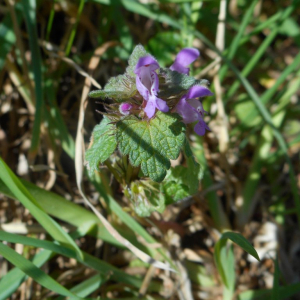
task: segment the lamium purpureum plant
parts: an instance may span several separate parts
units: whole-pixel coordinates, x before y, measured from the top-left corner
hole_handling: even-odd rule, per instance
[[[167,204],[173,203],[197,192],[201,175],[200,167],[193,157],[186,134],[186,124],[195,123],[194,128],[195,134],[204,135],[209,128],[203,119],[205,112],[199,99],[212,94],[208,88],[208,80],[197,80],[189,75],[189,65],[199,57],[198,49],[186,48],[180,51],[176,57],[175,61],[170,68],[161,68],[155,58],[146,52],[142,45],[137,45],[129,59],[129,65],[126,70],[125,74],[111,78],[103,90],[92,91],[88,96],[106,99],[110,99],[111,103],[105,103],[106,112],[101,123],[95,126],[89,148],[86,153],[86,163],[90,175],[97,171],[100,164],[104,163],[114,175],[116,179],[121,185],[125,196],[129,199],[138,215],[147,216],[154,210],[162,212]],[[183,164],[172,168],[169,160],[176,160],[179,156],[182,151],[185,160]]]

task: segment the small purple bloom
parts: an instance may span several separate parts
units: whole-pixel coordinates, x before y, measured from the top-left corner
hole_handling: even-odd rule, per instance
[[[183,122],[188,124],[197,121],[199,122],[194,126],[194,130],[197,134],[201,136],[205,134],[205,130],[211,130],[203,120],[204,113],[208,113],[203,109],[202,103],[198,100],[196,98],[202,97],[209,96],[213,95],[207,87],[201,86],[194,86],[189,89],[188,93],[183,96],[176,106],[176,111],[183,117]]]
[[[156,108],[164,112],[168,112],[169,108],[164,100],[157,97],[157,94],[159,90],[159,81],[157,73],[154,71],[159,68],[159,64],[157,62],[153,57],[149,56],[144,57],[140,58],[137,64],[134,72],[137,76],[136,77],[136,83],[137,89],[141,95],[147,103],[144,109],[148,117],[148,118],[152,118],[155,113]]]
[[[187,66],[191,64],[193,62],[198,58],[200,54],[198,50],[194,48],[183,48],[177,55],[175,61],[170,68],[171,70],[188,75],[190,70]]]
[[[125,102],[123,103],[119,106],[119,110],[121,114],[125,115],[129,115],[130,114],[130,110],[134,107],[129,103]]]

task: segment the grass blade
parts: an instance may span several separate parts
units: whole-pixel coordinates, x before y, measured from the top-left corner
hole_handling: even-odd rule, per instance
[[[10,15],[9,14],[5,15],[5,16],[0,24],[0,70],[2,70],[5,63],[6,57],[7,53],[8,54],[12,47],[16,42],[16,37],[14,32],[12,19]],[[20,10],[18,9],[21,6],[17,5],[16,6],[16,13],[18,21],[22,20],[21,19],[21,17]]]
[[[71,292],[75,293],[80,297],[86,297],[92,293],[100,287],[106,280],[103,275],[97,274],[84,281],[70,289]],[[56,299],[57,300],[62,300],[65,298],[61,296]]]
[[[224,233],[223,233],[221,238],[224,239],[229,239],[238,245],[244,250],[255,258],[259,261],[260,261],[259,257],[255,249],[254,248],[247,239],[244,238],[241,234],[234,232],[226,232]]]
[[[71,202],[60,196],[52,192],[47,191],[36,186],[35,185],[24,180],[20,180],[27,190],[37,199],[39,199],[39,204],[46,213],[72,225],[77,227],[77,231],[83,234],[88,233],[106,242],[119,247],[123,246],[115,240],[109,233],[94,214],[86,209],[76,204]],[[122,234],[124,236],[133,243],[143,248],[137,241],[134,233],[124,230],[124,226],[117,228]],[[9,197],[18,200],[18,199],[7,187],[0,179],[0,192]]]
[[[13,194],[30,212],[52,237],[61,243],[65,244],[74,249],[75,249],[78,255],[81,256],[81,252],[77,245],[65,231],[61,227],[58,223],[53,220],[50,216],[45,213],[39,204],[36,200],[22,184],[19,180],[8,167],[0,156],[0,177],[4,183],[7,187]]]
[[[19,243],[39,248],[43,248],[64,256],[75,259],[79,262],[95,270],[101,274],[105,276],[111,273],[111,278],[116,281],[125,283],[136,287],[140,287],[142,280],[134,276],[127,274],[121,270],[93,256],[83,252],[83,259],[78,258],[74,250],[68,248],[54,243],[49,241],[35,239],[5,232],[0,230],[0,240],[2,240],[13,243]],[[153,285],[152,288],[157,289],[157,285]]]
[[[35,86],[35,115],[32,133],[32,139],[30,151],[34,158],[35,154],[36,155],[38,147],[39,141],[40,132],[40,128],[42,120],[42,113],[44,108],[42,80],[42,62],[41,55],[38,43],[38,37],[36,23],[36,4],[35,0],[23,0],[22,2],[24,15],[28,33],[29,37],[29,43],[31,52],[32,60],[32,69],[34,78]]]
[[[59,294],[69,297],[73,297],[76,299],[81,299],[58,283],[51,277],[37,267],[30,261],[26,259],[22,256],[9,247],[0,242],[0,254],[6,259],[21,270],[27,275],[34,279],[37,282],[46,288]]]
[[[80,18],[80,16],[84,7],[85,1],[86,0],[80,0],[80,2],[77,14],[76,21],[73,26],[68,42],[67,47],[66,45],[65,55],[68,56],[69,56],[73,43],[76,33],[77,26]]]
[[[19,269],[17,268],[13,268],[15,269],[10,270],[6,275],[1,278],[0,283],[0,300],[6,300],[19,288],[21,284],[26,278],[26,274]],[[40,252],[35,255],[32,261],[35,266],[40,267],[51,257],[52,252],[47,250],[45,250]]]

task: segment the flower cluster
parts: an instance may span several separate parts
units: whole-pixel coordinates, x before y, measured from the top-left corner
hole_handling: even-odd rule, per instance
[[[154,116],[157,109],[163,112],[168,112],[169,108],[166,101],[158,97],[159,89],[159,79],[157,71],[160,67],[156,59],[149,55],[139,58],[135,67],[134,72],[136,76],[136,87],[143,100],[142,108],[149,119]],[[177,112],[182,118],[184,123],[188,124],[198,121],[194,128],[195,132],[199,135],[204,135],[206,130],[210,130],[202,118],[206,112],[203,108],[199,98],[212,95],[210,91],[207,87],[200,85],[193,85],[181,98],[172,111]],[[190,69],[187,67],[199,57],[199,51],[194,48],[185,48],[180,51],[176,57],[175,62],[171,65],[170,70],[183,74],[189,75]],[[129,115],[134,106],[129,103],[125,102],[120,105],[119,110],[123,115]]]

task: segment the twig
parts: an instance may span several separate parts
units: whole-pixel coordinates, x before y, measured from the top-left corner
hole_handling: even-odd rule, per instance
[[[210,70],[215,68],[221,61],[222,60],[221,57],[218,56],[217,58],[202,70],[199,74],[195,76],[196,79],[200,79],[204,77]]]
[[[139,297],[141,297],[145,295],[146,293],[152,278],[154,274],[155,269],[153,265],[151,265],[146,274],[140,289],[139,292]]]

